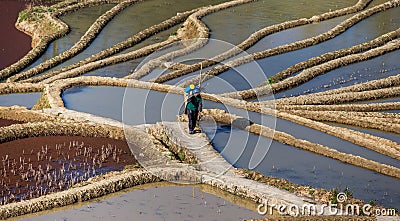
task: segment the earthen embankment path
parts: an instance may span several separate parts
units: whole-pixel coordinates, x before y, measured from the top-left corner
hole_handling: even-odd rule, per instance
[[[304,18],[296,19],[265,27],[255,32],[234,48],[192,64],[171,63],[170,72],[148,81],[139,80],[157,68],[165,69],[166,63],[178,57],[194,52],[208,43],[211,31],[201,18],[216,12],[241,5],[251,4],[256,0],[239,0],[201,7],[183,12],[139,32],[109,48],[104,49],[88,58],[57,70],[45,71],[73,57],[90,45],[105,25],[126,8],[142,1],[93,0],[85,1],[67,0],[53,6],[44,12],[43,19],[37,23],[18,22],[17,26],[32,36],[34,48],[18,62],[0,71],[0,79],[7,83],[0,83],[0,94],[43,92],[33,111],[22,107],[0,107],[0,118],[22,122],[17,125],[10,125],[0,128],[0,143],[32,136],[61,135],[74,135],[94,137],[105,137],[122,140],[129,139],[142,148],[142,164],[147,170],[127,170],[120,173],[110,174],[110,178],[97,182],[88,181],[88,185],[27,201],[0,207],[0,218],[6,218],[71,204],[97,197],[135,185],[162,180],[202,182],[259,202],[265,199],[277,203],[302,205],[306,199],[255,181],[248,180],[234,173],[235,169],[212,147],[205,134],[186,135],[186,124],[179,122],[162,122],[152,125],[127,126],[115,120],[67,109],[62,98],[63,91],[74,87],[97,86],[129,87],[183,95],[183,88],[189,84],[207,80],[246,63],[307,48],[334,38],[344,33],[357,24],[378,14],[400,6],[400,0],[390,0],[367,8],[373,0],[360,0],[352,6]],[[231,93],[219,94],[202,93],[204,99],[236,108],[286,120],[336,137],[385,156],[400,160],[400,144],[382,137],[343,127],[328,125],[326,121],[398,134],[400,126],[400,114],[379,112],[399,110],[400,102],[374,103],[358,103],[381,99],[392,99],[400,97],[400,74],[393,74],[382,78],[335,89],[326,88],[323,92],[306,94],[273,100],[256,102],[251,99],[295,88],[307,82],[311,82],[332,70],[378,57],[391,52],[396,52],[400,49],[399,28],[380,35],[374,39],[346,48],[325,53],[297,63],[270,77],[267,82],[261,82],[257,87]],[[278,131],[252,122],[242,128],[248,132],[326,157],[388,176],[400,179],[400,168],[377,162],[370,159],[338,151],[330,147],[299,138],[285,131]],[[82,38],[72,48],[28,70],[22,71],[45,51],[50,42],[68,33],[68,27],[58,19],[63,14],[85,7],[108,3],[116,4],[93,23]],[[300,41],[293,42],[226,61],[250,48],[265,37],[292,28],[297,28],[346,15],[346,19],[328,31]],[[127,74],[126,78],[92,77],[82,75],[94,70],[143,57],[174,42],[182,41],[191,42],[184,47],[148,61],[137,70]],[[130,52],[125,51],[159,32],[180,24],[178,31],[162,41]],[[219,122],[231,124],[240,117],[220,110],[204,110],[205,114]],[[163,83],[208,67],[213,67],[200,77],[195,77],[178,85],[169,85]],[[55,27],[50,32],[43,32],[44,27]],[[240,118],[241,123],[251,121]],[[167,168],[162,162],[168,162]],[[218,66],[218,62],[226,63]],[[388,72],[382,68],[382,73]]]

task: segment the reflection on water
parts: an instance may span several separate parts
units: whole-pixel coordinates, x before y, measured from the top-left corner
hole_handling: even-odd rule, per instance
[[[400,10],[399,8],[393,8],[374,15],[357,23],[343,33],[334,38],[316,45],[299,50],[302,53],[298,53],[292,58],[299,57],[304,60],[317,55],[331,51],[347,48],[376,38],[383,34],[396,30],[399,24],[398,22]],[[249,51],[254,52],[263,50],[285,44],[304,39],[314,36],[327,31],[346,19],[353,15],[348,15],[341,17],[332,19],[319,23],[311,24],[283,31],[266,37],[249,49]],[[265,58],[260,61],[266,60]]]
[[[304,94],[320,92],[333,89],[344,87],[377,79],[382,79],[391,76],[397,75],[399,68],[400,50],[399,50],[385,54],[373,59],[358,63],[353,64],[337,69],[331,71],[310,81],[290,90],[275,94],[276,98],[287,97]]]
[[[292,135],[297,138],[307,140],[311,142],[321,144],[342,152],[360,156],[369,159],[379,162],[398,167],[400,167],[400,161],[383,155],[375,152],[368,149],[339,138],[308,127],[285,120],[264,115],[254,112],[247,111],[241,110],[228,106],[224,106],[215,102],[205,101],[205,108],[215,108],[224,109],[229,113],[238,115],[251,120],[252,122],[269,127],[270,128],[274,128],[278,131],[283,131],[287,133]],[[247,132],[242,131],[243,137],[247,137]],[[266,139],[262,145],[265,145],[268,139]],[[240,133],[238,130],[236,133]],[[393,134],[395,137],[397,136]]]
[[[138,66],[142,59],[136,59],[134,60],[128,61],[109,66],[108,66],[98,69],[85,73],[84,76],[94,76],[111,77],[122,78],[128,75],[133,71],[136,66]]]
[[[289,133],[297,138],[307,140],[311,142],[321,144],[346,153],[349,153],[358,155],[381,162],[396,166],[400,166],[400,162],[391,158],[382,155],[350,142],[314,129],[282,119],[260,114],[255,112],[240,110],[236,108],[213,102],[205,101],[204,107],[209,108],[214,108],[223,109],[232,114],[235,114],[251,120],[252,122],[269,127],[270,128],[274,128],[278,131],[283,131]]]
[[[116,196],[87,204],[80,207],[54,212],[33,217],[28,217],[20,220],[63,220],[67,221],[72,220],[79,220],[83,219],[88,221],[109,220],[117,221],[134,220],[162,221],[169,220],[191,220],[195,221],[200,220],[243,220],[253,218],[263,218],[255,212],[256,206],[254,204],[252,210],[236,205],[236,201],[233,203],[226,199],[209,193],[198,187],[184,186],[171,186],[155,187],[139,189],[140,186],[135,190],[116,195]],[[235,197],[229,197],[235,201]]]
[[[114,119],[132,125],[138,125],[148,123],[155,123],[161,121],[175,121],[178,115],[182,113],[183,97],[179,95],[164,93],[142,89],[130,88],[116,87],[98,86],[100,87],[80,87],[67,90],[63,93],[63,98],[66,108]]]
[[[31,68],[45,61],[50,59],[67,50],[71,48],[84,34],[87,30],[98,17],[113,7],[113,5],[99,5],[96,6],[84,8],[78,11],[72,12],[61,17],[60,19],[67,24],[70,28],[70,32],[65,36],[61,38],[56,40],[50,44],[46,51],[42,56],[26,69],[26,70]]]
[[[373,199],[384,206],[400,208],[399,180],[346,164],[235,129],[222,125],[215,129],[205,128],[205,132],[216,131],[216,136],[212,139],[216,149],[224,153],[224,157],[239,167],[248,167],[254,148],[272,145],[263,161],[255,169],[265,174],[285,178],[299,184],[310,185],[329,189],[337,187],[343,188],[349,187],[355,196],[366,201]],[[183,100],[182,96],[138,89],[129,89],[113,87],[83,87],[68,90],[62,95],[67,108],[111,118],[130,124],[154,123],[163,120],[174,121],[181,112]],[[229,71],[208,82],[208,92],[219,93],[231,90],[243,90],[262,82],[266,78],[296,63],[332,50],[336,50],[371,40],[382,34],[398,28],[399,7],[375,15],[357,24],[344,33],[326,42],[304,49],[264,59],[258,61],[265,73],[259,77],[243,64],[241,71]],[[232,8],[207,16],[203,19],[210,28],[212,38],[224,40],[236,44],[242,41],[253,32],[261,28],[288,20],[305,17],[352,5],[357,1],[315,1],[312,6],[305,0],[287,1],[260,1]],[[209,3],[208,1],[175,1],[175,4],[159,0],[140,3],[124,11],[108,24],[89,48],[60,67],[91,55],[124,39],[140,30],[172,16],[177,12]],[[287,92],[278,93],[277,97],[284,97],[342,87],[385,77],[396,74],[399,67],[399,50],[371,60],[347,66],[330,72]],[[253,122],[270,125],[277,122],[276,130],[284,131],[299,138],[322,144],[347,153],[352,153],[392,165],[399,166],[399,162],[327,134],[283,120],[263,117],[255,113],[246,114]],[[38,62],[48,59],[68,48],[79,39],[96,17],[112,6],[101,6],[86,9],[62,18],[72,25],[71,34],[51,44],[46,53]],[[318,34],[347,17],[342,17],[318,24],[305,26],[268,36],[247,51],[254,52]],[[101,69],[87,74],[121,77],[134,68],[140,60],[138,60]],[[169,217],[179,203],[168,203],[173,208],[163,207],[151,210],[151,218],[142,213],[144,220],[156,217]],[[228,155],[234,153],[225,150],[243,149],[242,142],[231,142],[228,147],[225,142],[229,136],[237,139],[250,138],[245,144],[245,150],[238,159]],[[23,99],[15,97],[1,101],[6,95],[0,96],[0,104],[4,105],[21,100],[38,100],[39,93],[36,98],[27,98]],[[98,206],[87,208],[94,220],[97,214],[94,210]],[[154,202],[144,201],[142,206],[151,206]],[[167,83],[173,84],[184,79],[181,78]],[[250,79],[247,83],[243,83],[243,76]],[[206,108],[211,108],[214,104],[206,103]],[[209,46],[201,50],[207,51],[213,48]],[[153,16],[154,10],[161,15]],[[124,213],[116,214],[108,214],[115,217]],[[201,211],[200,215],[211,212]],[[187,76],[196,76],[196,72]],[[236,109],[239,115],[244,113]],[[230,87],[220,87],[224,84]]]
[[[309,185],[318,188],[332,189],[337,187],[341,190],[347,187],[351,190],[354,196],[368,202],[372,199],[379,204],[389,207],[393,207],[400,208],[400,191],[398,187],[400,184],[400,180],[347,164],[338,161],[305,151],[277,142],[273,141],[266,156],[263,160],[254,170],[259,171],[265,175],[284,178],[301,185]],[[233,162],[235,167],[244,168],[248,168],[250,159],[255,147],[260,146],[268,147],[270,140],[226,125],[219,125],[216,129],[216,134],[212,140],[213,145],[217,151],[221,152],[225,159],[235,158],[238,156],[230,156],[230,151],[223,151],[226,149],[239,149],[244,150],[237,161]],[[247,138],[246,145],[241,147],[242,142],[228,142],[229,139],[234,139],[240,137],[242,140]],[[202,127],[204,132],[213,135],[216,128]]]
[[[211,38],[227,41],[233,44],[238,44],[246,38],[252,33],[262,28],[275,24],[290,20],[306,17],[310,17],[316,14],[320,14],[328,11],[342,8],[353,5],[357,2],[356,0],[346,1],[334,0],[336,1],[326,1],[322,0],[314,1],[311,8],[308,0],[267,1],[263,0],[252,3],[243,5],[225,10],[207,16],[202,20],[212,29]]]
[[[30,109],[34,106],[39,99],[41,95],[41,93],[26,93],[22,94],[12,94],[0,95],[0,106],[11,106],[15,105],[24,106]]]
[[[289,44],[294,42],[299,41],[319,35],[328,31],[346,19],[351,16],[344,16],[335,18],[320,22],[321,23],[314,23],[298,27],[293,28],[276,33],[267,36],[262,39],[254,45],[247,50],[248,53],[253,53],[265,50],[274,48],[282,45]],[[352,43],[351,41],[347,43]]]
[[[95,76],[114,77],[121,78],[126,76],[130,74],[143,62],[144,58],[136,59],[117,64],[105,67],[89,72],[83,75],[90,76]],[[167,39],[171,33],[177,30],[176,26],[172,28],[165,31],[160,32],[139,43],[132,47],[127,49],[121,52],[117,54],[123,54],[128,53],[141,48],[152,44],[161,42]],[[144,80],[146,79],[141,79]]]
[[[338,36],[325,42],[303,49],[283,54],[270,57],[256,61],[261,67],[264,72],[265,79],[297,63],[327,52],[345,48],[368,41],[388,32],[396,30],[398,28],[400,16],[400,8],[394,8],[375,15],[358,23],[345,32]],[[312,93],[329,89],[351,85],[358,83],[394,75],[399,68],[399,63],[397,62],[400,58],[400,52],[396,51],[370,60],[351,65],[331,71],[328,76],[320,76],[309,82],[289,91],[277,94],[277,97],[290,96],[306,93]],[[322,33],[337,24],[342,18],[338,18],[316,24],[307,25],[268,36],[246,51],[250,53],[263,50],[299,40]],[[244,71],[239,74],[243,76],[234,75],[234,71],[230,70],[217,76],[225,81],[239,81],[242,76],[249,78],[255,75],[252,71]],[[235,84],[238,90],[249,89],[251,85]],[[234,91],[221,88],[215,93],[220,93]],[[255,84],[260,84],[263,80],[258,80]],[[211,78],[208,82],[218,81]],[[384,73],[380,72],[385,69]],[[357,80],[353,80],[355,76]]]
[[[196,8],[201,6],[210,4],[210,2],[206,0],[189,1],[183,0],[176,0],[172,3],[161,0],[154,0],[148,1],[139,2],[123,10],[108,23],[90,45],[90,46],[76,56],[61,64],[54,68],[60,68],[84,59],[104,49],[106,49],[114,45],[119,42],[123,41],[142,30],[159,23],[171,17],[176,15],[176,13]],[[217,4],[225,0],[214,0],[211,4]],[[153,16],[155,11],[157,12],[157,16]]]

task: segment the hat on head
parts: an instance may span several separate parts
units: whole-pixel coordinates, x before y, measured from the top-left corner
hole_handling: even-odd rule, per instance
[[[193,90],[193,94],[197,94],[201,92],[200,91],[198,88],[196,88]]]

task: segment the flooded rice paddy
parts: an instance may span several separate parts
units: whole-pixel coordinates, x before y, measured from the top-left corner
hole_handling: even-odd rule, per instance
[[[400,183],[398,179],[392,178],[350,165],[339,162],[335,160],[302,150],[274,141],[272,143],[265,158],[256,167],[251,169],[258,171],[267,176],[280,177],[287,179],[298,184],[329,189],[338,188],[342,190],[346,188],[351,189],[354,195],[367,202],[373,199],[380,204],[389,206],[399,204],[400,194],[398,187]],[[212,142],[214,147],[231,163],[236,167],[243,168],[248,168],[255,148],[259,147],[266,147],[270,140],[227,125],[220,125],[216,128],[202,127],[205,132],[213,136]],[[376,160],[387,163],[391,162],[398,166],[398,161],[389,158],[363,148],[359,147],[354,149],[356,155],[364,155],[359,153],[371,154],[367,158]],[[242,154],[238,155],[237,149],[244,150]],[[346,149],[345,152],[349,151],[347,146],[341,146]],[[244,136],[247,141],[242,141]],[[277,125],[279,131],[279,121]]]
[[[24,106],[30,109],[31,108],[36,104],[40,97],[41,93],[22,93],[20,94],[8,94],[0,95],[0,102],[1,106],[11,106],[15,105]]]
[[[257,206],[236,196],[231,195],[219,190],[201,185],[193,187],[189,186],[176,186],[164,183],[154,183],[156,184],[145,185],[132,188],[101,200],[97,200],[60,211],[49,212],[40,214],[34,217],[28,217],[20,219],[25,221],[46,220],[75,220],[79,219],[92,220],[113,220],[117,221],[128,220],[134,218],[140,220],[157,221],[172,220],[243,220],[251,218],[262,217],[253,209]]]
[[[209,135],[214,147],[233,165],[240,168],[250,168],[271,176],[282,177],[295,183],[332,189],[338,187],[343,189],[347,187],[354,191],[354,195],[366,201],[375,199],[384,205],[398,204],[400,192],[396,185],[391,184],[398,183],[397,179],[378,174],[364,169],[342,163],[332,159],[303,151],[247,132],[224,125],[216,127],[203,127],[204,131]],[[132,103],[123,103],[124,88],[112,87],[82,87],[65,91],[63,97],[67,108],[79,111],[86,112],[121,121],[122,117],[122,110],[128,110],[123,121],[129,124],[136,125],[147,123],[154,123],[154,119],[158,121],[173,121],[178,114],[182,113],[181,108],[175,108],[181,105],[182,96],[155,92],[150,93],[146,90],[140,89],[127,89],[131,94],[130,99]],[[252,122],[272,127],[276,123],[276,130],[288,132],[298,138],[328,146],[339,151],[359,156],[396,167],[400,167],[399,161],[328,134],[285,120],[242,110],[217,103],[205,101],[205,108],[212,108],[225,109],[230,113],[249,118]],[[249,162],[256,148],[263,149],[271,145],[265,158],[254,169]],[[398,142],[398,135],[387,133],[383,134],[375,134]],[[102,102],[98,102],[95,108],[89,102],[102,93]],[[153,102],[158,99],[163,102]],[[132,94],[137,95],[134,99]],[[155,107],[154,103],[159,103]],[[145,112],[141,109],[145,107]]]
[[[0,166],[0,181],[1,185],[0,192],[0,204],[2,205],[23,200],[27,200],[51,193],[61,191],[69,188],[94,176],[111,171],[121,170],[127,165],[133,165],[137,163],[125,141],[117,140],[106,138],[96,138],[72,136],[43,136],[41,137],[36,137],[20,139],[0,144],[0,155],[2,158],[2,162]]]
[[[260,172],[265,175],[283,178],[298,184],[328,189],[339,188],[349,188],[355,197],[368,202],[372,201],[387,207],[400,208],[400,180],[390,177],[258,136],[228,125],[220,124],[211,126],[203,123],[202,128],[215,148],[228,161],[238,168],[249,168]],[[2,204],[31,198],[65,189],[93,176],[115,170],[121,170],[125,165],[137,163],[123,142],[108,139],[58,136],[50,137],[26,138],[0,144],[0,150],[3,162],[0,166],[0,181],[2,185],[0,200]],[[208,194],[199,187],[177,186],[166,186],[158,187],[148,186],[138,190],[130,190],[112,197],[76,207],[34,217],[27,217],[23,220],[61,219],[66,220],[86,219],[91,220],[125,220],[133,215],[143,220],[239,220],[258,217],[256,213],[243,206],[236,201],[230,202],[216,193]],[[275,74],[303,61],[327,53],[367,42],[399,28],[400,20],[400,7],[395,7],[373,15],[355,24],[339,35],[316,45],[260,59],[250,64],[243,64],[203,83],[203,92],[218,94],[254,88]],[[130,125],[153,124],[160,121],[176,121],[178,115],[183,113],[183,97],[179,95],[142,89],[104,86],[74,86],[63,92],[61,96],[66,108],[113,119]],[[311,5],[306,0],[272,1],[258,1],[229,8],[206,15],[200,19],[210,30],[210,38],[226,42],[225,46],[239,44],[254,32],[265,27],[294,19],[305,18],[354,5],[358,1],[316,1]],[[83,51],[49,70],[55,70],[83,60],[181,12],[212,4],[218,4],[225,1],[192,1],[176,0],[172,2],[150,0],[133,4],[115,16]],[[358,84],[397,75],[400,69],[400,50],[396,50],[371,59],[337,68],[293,88],[261,99],[276,99],[310,94]],[[337,137],[285,120],[205,101],[205,108],[227,109],[231,113],[245,117],[256,123],[274,128],[310,142],[324,145],[341,152],[355,155],[399,168],[399,161]],[[65,36],[52,42],[41,56],[24,70],[29,70],[69,49],[81,38],[96,19],[115,5],[105,4],[78,10],[60,17],[70,28],[70,32]],[[354,14],[350,14],[281,31],[264,37],[244,51],[251,54],[315,36],[330,30]],[[136,71],[140,64],[150,60],[142,57],[88,72],[83,75],[122,78]],[[204,59],[203,53],[209,58],[230,48],[217,48],[220,44],[210,41],[208,45],[192,53],[175,58],[170,61],[188,65],[194,64]],[[0,106],[20,105],[31,109],[39,99],[41,93],[0,94]],[[182,23],[162,31],[117,54],[124,54],[155,43],[159,43],[176,34],[177,30],[182,27]],[[27,39],[10,32],[21,43],[20,54],[11,52],[12,47],[1,46],[1,55],[10,55],[7,60],[0,64],[0,70],[27,52]],[[334,123],[327,123],[382,137],[400,143],[399,133],[390,133]],[[173,71],[158,67],[139,80],[148,81]],[[199,75],[197,70],[184,76],[167,81],[167,85],[176,85]],[[373,103],[398,102],[398,96],[383,100],[365,100],[357,103]],[[266,155],[255,163],[253,158],[260,149],[268,150]],[[22,5],[15,6],[9,1],[1,1],[0,5],[14,10]],[[0,126],[11,125],[19,121],[0,120]],[[371,8],[387,1],[375,0],[365,8]],[[243,52],[224,61],[231,61],[245,55]],[[201,70],[207,71],[218,66],[218,64]],[[15,18],[15,14],[5,16]],[[4,20],[8,25],[12,22]]]

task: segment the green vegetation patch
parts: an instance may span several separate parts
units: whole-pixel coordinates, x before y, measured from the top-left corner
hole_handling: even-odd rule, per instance
[[[33,21],[38,21],[44,18],[44,14],[53,12],[53,9],[49,7],[45,6],[32,6],[32,4],[29,4],[26,9],[20,12],[18,18],[18,23],[20,23],[24,21],[35,22]]]

